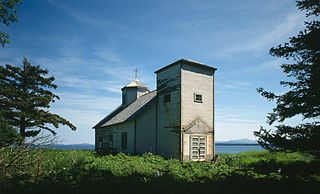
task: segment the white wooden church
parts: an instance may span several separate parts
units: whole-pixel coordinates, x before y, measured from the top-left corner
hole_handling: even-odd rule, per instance
[[[135,154],[141,154],[147,152],[161,155],[168,158],[177,158],[184,162],[189,161],[199,161],[212,160],[215,154],[214,129],[214,75],[216,68],[197,62],[185,59],[181,59],[156,71],[157,88],[153,91],[151,91],[136,79],[122,88],[122,104],[120,105],[93,127],[95,130],[95,149],[114,153],[121,152]]]

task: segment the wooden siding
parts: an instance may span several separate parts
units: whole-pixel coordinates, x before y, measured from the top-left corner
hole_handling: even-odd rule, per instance
[[[200,119],[211,129],[209,133],[204,134],[202,133],[197,135],[206,136],[207,144],[207,155],[206,159],[211,160],[214,155],[214,145],[213,134],[214,128],[213,108],[214,104],[213,81],[213,76],[214,72],[206,69],[202,69],[198,67],[183,64],[181,71],[181,125],[182,131],[189,125],[196,120]],[[183,155],[182,157],[183,161],[188,161],[190,156],[190,146],[189,144],[190,134],[185,134],[182,137],[183,145],[182,147]],[[202,103],[194,102],[194,94],[198,94],[202,95]]]
[[[162,71],[157,74],[157,94],[158,98],[157,105],[157,153],[166,157],[171,158],[180,158],[180,95],[180,77],[181,79],[180,70],[180,66],[173,66],[173,67],[166,69]],[[170,95],[170,102],[164,102],[165,95]]]
[[[117,126],[117,145],[116,149],[121,152],[128,153],[134,153],[134,125],[135,127],[134,121],[130,121],[122,123],[118,125]],[[127,149],[122,149],[121,146],[122,141],[121,137],[122,133],[127,133]]]
[[[135,148],[136,148],[135,152],[138,153],[142,154],[146,152],[150,152],[155,153],[156,151],[156,103],[154,103],[145,109],[145,110],[141,115],[137,117],[136,121],[136,143]]]
[[[96,129],[96,149],[100,149],[104,149],[108,148],[107,136],[109,135],[113,135],[113,140],[112,147],[115,152],[134,153],[134,121],[128,121],[130,122],[126,122],[111,126],[107,127],[103,127]],[[127,133],[127,149],[122,149],[121,146],[122,141],[121,137],[122,133]],[[102,147],[100,148],[99,145],[99,138],[102,137]]]

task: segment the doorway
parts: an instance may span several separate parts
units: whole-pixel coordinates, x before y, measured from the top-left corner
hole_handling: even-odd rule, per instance
[[[193,135],[191,136],[190,137],[190,160],[193,161],[205,161],[206,157],[206,136]]]

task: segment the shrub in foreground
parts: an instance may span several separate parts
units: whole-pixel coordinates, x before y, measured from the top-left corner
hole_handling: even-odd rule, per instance
[[[320,167],[319,162],[311,156],[298,153],[284,153],[252,152],[237,154],[222,154],[218,163],[198,162],[181,163],[177,160],[169,160],[153,154],[145,154],[141,156],[131,156],[123,154],[100,156],[90,151],[67,151],[49,150],[44,152],[42,163],[43,168],[37,180],[24,178],[18,181],[24,184],[17,184],[17,180],[13,178],[6,181],[12,184],[1,185],[3,192],[46,193],[57,193],[61,192],[76,193],[102,192],[131,193],[171,193],[175,192],[184,193],[210,193],[214,192],[235,193],[269,193],[273,191],[281,192],[279,191],[287,192],[289,190],[295,193],[302,190],[311,192],[313,188],[319,186],[320,178]]]

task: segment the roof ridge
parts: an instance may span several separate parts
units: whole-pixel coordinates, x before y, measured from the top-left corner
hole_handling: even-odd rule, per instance
[[[178,64],[185,63],[193,65],[197,65],[197,66],[213,70],[213,72],[217,70],[217,68],[213,67],[203,63],[200,63],[200,62],[188,59],[186,59],[182,58],[178,60],[159,69],[154,72],[155,73],[157,74],[158,73],[168,68]]]

